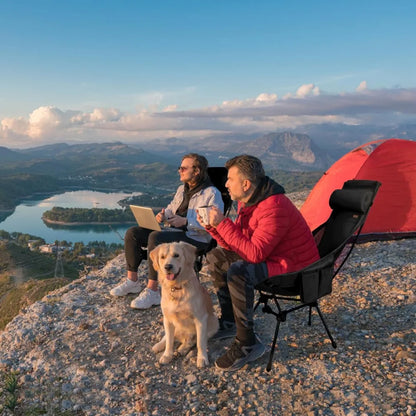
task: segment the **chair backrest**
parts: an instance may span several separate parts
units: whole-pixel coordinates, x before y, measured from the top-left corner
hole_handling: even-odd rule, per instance
[[[232,201],[227,189],[225,186],[227,179],[228,170],[224,167],[208,167],[208,175],[213,185],[220,191],[224,205],[224,213],[226,216],[229,212],[232,205]]]
[[[321,258],[316,262],[305,268],[300,274],[300,295],[303,302],[312,302],[332,292],[332,282],[350,255],[360,233],[377,192],[381,184],[376,181],[352,180],[344,183],[343,188],[332,193],[329,201],[332,211],[328,220],[313,232]],[[335,263],[349,242],[352,242],[349,250],[335,269]]]
[[[361,180],[351,180],[344,183],[343,188],[334,191],[331,195],[329,203],[332,209],[332,213],[327,221],[313,232],[316,240],[321,258],[327,255],[338,248],[341,251],[350,238],[355,234],[359,232],[365,221],[376,194],[381,184],[377,181]]]

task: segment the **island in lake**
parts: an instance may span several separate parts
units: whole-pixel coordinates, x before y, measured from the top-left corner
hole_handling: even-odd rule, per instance
[[[130,209],[128,208],[124,209],[88,208],[73,208],[53,207],[52,209],[44,212],[42,218],[43,221],[47,223],[71,225],[90,224],[114,224],[135,223],[135,219]]]

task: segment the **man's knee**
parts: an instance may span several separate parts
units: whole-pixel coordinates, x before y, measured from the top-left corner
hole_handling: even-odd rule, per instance
[[[248,263],[247,263],[243,261],[239,261],[232,263],[229,268],[227,274],[227,282],[235,282],[240,281],[238,282],[246,281],[249,276],[248,269]]]
[[[217,247],[207,252],[209,253],[206,254],[206,260],[208,264],[209,265],[213,265],[217,263],[222,255],[222,248],[218,247]]]
[[[218,290],[226,285],[226,274],[228,266],[224,260],[223,249],[219,247],[215,247],[206,254],[207,268],[210,276],[214,286]]]
[[[232,263],[227,273],[227,281],[228,285],[239,285],[249,287],[254,287],[258,283],[264,280],[268,277],[267,270],[265,263],[261,263],[255,264],[244,261],[239,261]]]

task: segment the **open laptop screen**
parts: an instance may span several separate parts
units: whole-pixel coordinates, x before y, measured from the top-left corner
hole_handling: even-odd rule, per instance
[[[140,227],[158,231],[162,230],[161,229],[160,225],[157,221],[154,213],[152,209],[148,207],[139,206],[133,205],[129,205],[137,222]]]

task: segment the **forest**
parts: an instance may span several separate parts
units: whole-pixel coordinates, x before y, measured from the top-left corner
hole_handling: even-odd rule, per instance
[[[77,224],[84,223],[82,224],[103,223],[125,223],[136,222],[130,209],[117,209],[95,208],[90,209],[84,208],[73,208],[53,207],[52,209],[44,212],[42,219],[46,222],[55,222],[69,224]]]

